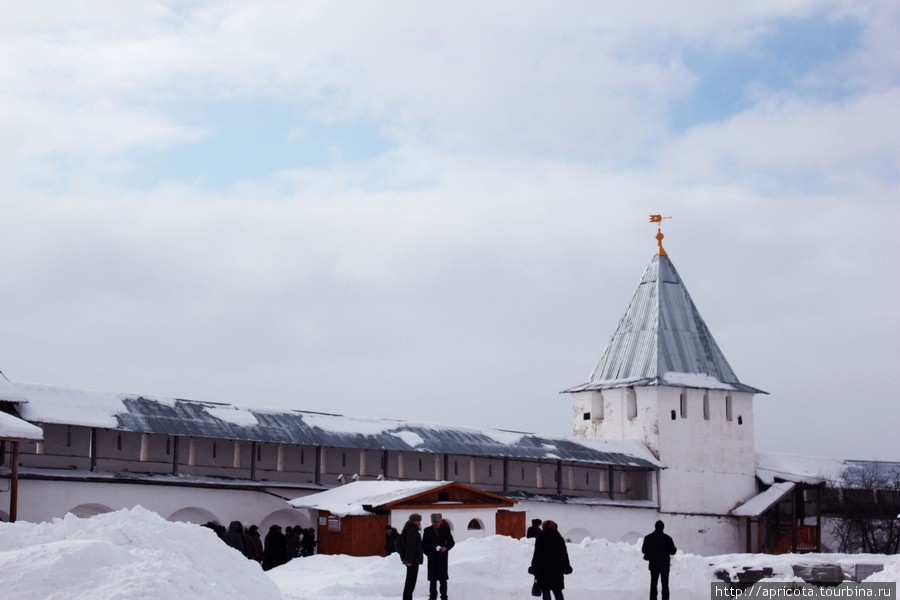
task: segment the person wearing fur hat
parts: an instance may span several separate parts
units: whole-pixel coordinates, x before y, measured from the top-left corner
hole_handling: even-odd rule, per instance
[[[527,529],[526,536],[527,539],[536,538],[541,534],[541,526],[542,522],[541,519],[534,518],[536,519],[532,519],[532,525]]]
[[[417,580],[419,566],[424,562],[422,540],[420,532],[421,515],[414,513],[409,516],[397,542],[397,550],[402,563],[406,566],[407,570],[403,595],[403,600],[412,600]]]
[[[449,526],[440,513],[431,514],[431,525],[424,530],[422,543],[424,554],[428,556],[429,600],[437,600],[438,584],[440,585],[440,594],[441,600],[447,600],[448,560],[448,552],[456,545]]]
[[[543,600],[551,600],[551,591],[555,600],[564,600],[563,592],[565,575],[571,574],[573,571],[570,563],[565,540],[558,531],[558,525],[553,520],[545,520],[542,525],[542,532],[535,540],[532,562],[527,572],[535,576],[537,584],[541,591]]]

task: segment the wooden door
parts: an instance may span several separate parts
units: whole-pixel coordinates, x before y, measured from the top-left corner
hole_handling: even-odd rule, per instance
[[[518,539],[524,538],[526,531],[526,513],[523,511],[515,511],[498,510],[496,514],[496,534],[509,536]]]

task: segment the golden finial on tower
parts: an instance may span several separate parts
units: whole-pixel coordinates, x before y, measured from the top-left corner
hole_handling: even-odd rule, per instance
[[[662,245],[662,241],[664,237],[661,231],[661,223],[663,219],[671,219],[671,217],[664,217],[661,215],[650,215],[650,223],[659,223],[658,230],[656,237],[658,244],[659,249],[657,254],[660,256],[668,256]]]

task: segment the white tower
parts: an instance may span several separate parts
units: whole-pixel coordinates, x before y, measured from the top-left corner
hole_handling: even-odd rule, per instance
[[[660,473],[658,498],[661,513],[723,515],[756,494],[753,404],[754,395],[763,391],[740,383],[700,315],[663,247],[659,232],[659,253],[652,258],[622,319],[588,382],[564,391],[573,395],[575,436],[614,439],[635,439],[645,444],[667,468]],[[662,218],[655,215],[650,221],[657,222]]]

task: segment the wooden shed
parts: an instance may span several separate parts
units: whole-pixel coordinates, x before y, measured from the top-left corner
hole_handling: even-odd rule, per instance
[[[524,512],[510,511],[516,501],[455,482],[391,481],[358,481],[323,492],[298,498],[289,502],[294,508],[307,508],[315,512],[319,553],[358,556],[385,555],[385,528],[389,523],[400,531],[411,513],[422,514],[423,527],[428,526],[429,514],[440,513],[450,525],[457,540],[478,536],[498,534],[519,538],[524,537],[526,529],[526,516]]]

